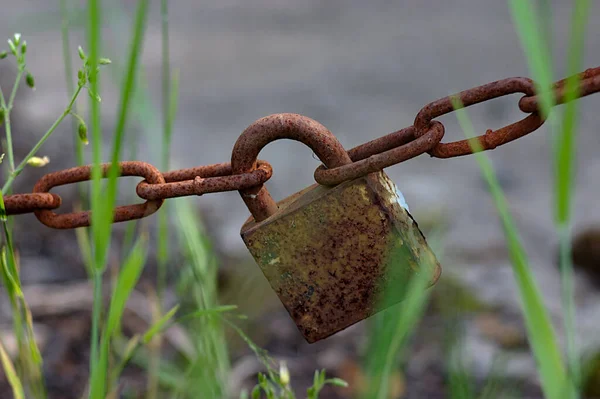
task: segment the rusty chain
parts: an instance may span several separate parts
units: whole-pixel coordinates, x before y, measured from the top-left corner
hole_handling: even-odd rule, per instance
[[[437,158],[450,158],[473,154],[468,139],[441,144],[445,131],[443,124],[434,119],[454,111],[450,95],[425,105],[418,113],[412,125],[346,151],[331,132],[314,120],[297,114],[278,114],[259,119],[247,128],[237,140],[232,153],[231,163],[222,163],[162,173],[149,163],[137,161],[119,162],[120,176],[136,176],[145,179],[136,186],[136,193],[145,203],[115,207],[113,223],[143,218],[156,212],[168,198],[238,190],[244,201],[257,221],[264,220],[278,209],[263,184],[271,178],[273,172],[270,163],[256,159],[261,149],[272,141],[285,138],[299,141],[309,146],[323,163],[314,172],[315,181],[319,184],[331,186],[375,172],[425,153]],[[33,193],[8,195],[3,197],[7,216],[33,212],[40,222],[49,227],[60,229],[76,228],[90,225],[90,210],[60,214],[52,212],[61,206],[62,197],[49,192],[53,187],[90,180],[92,166],[81,166],[44,175],[34,186]],[[534,82],[530,79],[518,77],[505,79],[479,86],[456,94],[465,107],[515,93],[523,93],[518,105],[520,110],[528,115],[523,119],[494,131],[490,130],[477,138],[483,150],[490,150],[524,136],[538,129],[545,122],[539,111],[539,99],[536,94]],[[600,91],[600,67],[595,67],[578,74],[579,86],[576,98],[580,98]],[[566,102],[566,78],[553,84],[554,104],[559,105]],[[102,164],[103,176],[106,177],[110,164]]]

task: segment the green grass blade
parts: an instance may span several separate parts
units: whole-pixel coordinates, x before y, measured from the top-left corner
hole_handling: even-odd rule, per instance
[[[460,350],[461,346],[457,344],[457,347],[453,347],[448,354],[448,374],[450,393],[449,397],[453,399],[473,399],[476,397],[473,382],[469,374],[462,361],[462,354]]]
[[[535,77],[536,87],[536,92],[540,95],[541,115],[545,118],[550,118],[551,125],[553,122],[551,116],[551,109],[555,103],[551,88],[553,78],[552,67],[552,61],[549,51],[549,44],[545,42],[542,28],[537,16],[534,12],[530,1],[516,0],[508,0],[510,10],[524,51],[527,55],[527,61],[530,69]]]
[[[406,299],[401,303],[387,309],[377,317],[381,323],[370,335],[372,342],[366,362],[366,370],[370,378],[365,398],[374,398],[383,399],[388,397],[389,379],[392,372],[397,365],[398,354],[412,332],[423,314],[429,295],[429,290],[426,289],[427,283],[424,279],[414,278],[408,286]]]
[[[160,385],[168,389],[174,390],[185,384],[185,380],[183,379],[181,371],[174,365],[166,362],[162,362],[160,371],[158,375]],[[149,357],[148,352],[145,348],[138,346],[138,349],[131,353],[131,363],[146,369],[149,367]],[[122,338],[115,337],[114,343],[117,353],[127,355],[127,348],[131,343],[131,342]]]
[[[576,148],[577,118],[578,102],[574,101],[579,93],[579,79],[577,74],[582,67],[583,48],[590,4],[589,0],[578,0],[574,2],[571,24],[571,33],[568,60],[568,72],[570,76],[565,85],[567,102],[563,116],[561,131],[557,140],[558,145],[555,154],[555,219],[559,237],[562,302],[570,372],[577,388],[580,388],[582,379],[576,333],[576,320],[574,296],[573,266],[571,260],[570,225],[571,215]]]
[[[204,309],[192,312],[182,316],[177,319],[178,323],[194,318],[209,315],[216,315],[220,313],[224,313],[233,311],[238,309],[238,305],[224,305],[208,309]]]
[[[577,74],[581,70],[583,49],[590,2],[586,0],[573,1],[570,39],[568,47],[568,72],[571,77],[565,84],[567,102],[563,116],[561,130],[551,136],[554,159],[555,209],[554,217],[559,240],[561,280],[561,293],[570,372],[575,384],[579,386],[581,378],[579,359],[576,343],[575,320],[574,287],[569,238],[570,228],[572,191],[576,141],[577,103],[573,100],[577,97],[579,85]],[[533,74],[538,80],[543,73],[539,64],[550,64],[550,57],[545,58],[535,50],[541,46],[531,31],[534,27],[531,22],[535,17],[530,9],[525,10],[525,1],[520,4],[513,4],[513,13],[519,12],[522,18],[518,21],[520,30],[528,33],[522,33],[522,38],[527,35],[529,39],[524,47]],[[550,6],[546,0],[542,8],[545,14],[549,14]]]
[[[163,135],[162,156],[162,167],[166,172],[170,167],[169,161],[172,135],[173,125],[176,117],[179,86],[179,77],[177,71],[173,77],[172,84],[168,85],[168,101],[166,105],[167,109],[164,112],[166,121]],[[166,209],[158,216],[158,246],[157,250],[158,270],[158,291],[160,295],[163,290],[166,283],[166,275],[167,261],[169,256],[168,245],[169,240],[168,217],[169,204],[165,204]]]
[[[491,370],[488,374],[485,384],[478,399],[492,399],[509,396],[509,391],[518,389],[514,385],[510,387],[504,386],[502,378],[502,371],[506,369],[506,356],[502,354],[495,356],[491,366]]]
[[[406,286],[406,296],[403,301],[387,309],[370,319],[371,327],[369,334],[369,347],[365,365],[369,380],[365,397],[382,399],[388,397],[389,379],[393,371],[398,365],[399,354],[406,346],[409,338],[425,311],[431,292],[428,288],[429,281],[417,274]],[[430,236],[429,243],[433,249],[437,246],[437,236],[434,231]],[[394,296],[396,287],[392,287],[386,290],[388,295]],[[398,259],[393,263],[404,267],[405,259]],[[430,269],[429,265],[420,266],[426,270]]]
[[[92,373],[90,387],[90,397],[94,399],[103,399],[108,389],[106,382],[109,350],[111,340],[116,331],[118,331],[127,300],[137,283],[141,274],[146,261],[148,240],[146,235],[142,235],[137,241],[123,265],[112,293],[106,324],[103,330],[98,357],[98,363]]]
[[[142,48],[149,6],[149,0],[139,0],[134,26],[134,31],[129,53],[129,57],[125,76],[121,86],[120,103],[118,113],[118,117],[113,140],[113,147],[111,159],[111,165],[108,175],[108,179],[106,192],[104,196],[102,213],[103,219],[93,221],[98,224],[98,235],[97,237],[99,246],[98,251],[103,252],[102,258],[104,261],[109,244],[110,236],[112,228],[112,214],[115,204],[117,193],[117,178],[119,174],[118,164],[121,150],[124,139],[125,129],[129,112],[129,106],[134,90],[139,59]],[[104,267],[104,262],[99,266]]]
[[[0,253],[0,259],[2,279],[7,291],[11,305],[13,320],[13,330],[17,340],[19,369],[26,384],[36,398],[46,398],[46,388],[42,376],[42,358],[38,347],[35,338],[31,313],[23,295],[21,282],[19,274],[19,269],[13,247],[11,234],[5,222],[2,222],[4,230],[6,244],[2,249]]]
[[[69,16],[69,9],[72,4],[69,4],[69,0],[60,0],[61,28],[62,48],[63,60],[65,75],[65,80],[69,98],[75,93],[74,79],[76,76],[73,72],[71,52],[70,35],[69,29],[70,25]],[[84,161],[83,144],[79,138],[78,133],[78,124],[75,118],[72,118],[73,141],[75,148],[77,165],[83,165]],[[78,185],[80,192],[82,203],[84,199],[83,185]],[[73,104],[73,112],[78,114],[77,108],[77,104]]]
[[[474,155],[480,167],[482,174],[486,181],[500,217],[505,234],[521,302],[529,341],[532,347],[545,397],[549,399],[562,399],[574,397],[573,387],[567,377],[552,323],[533,274],[530,269],[526,253],[521,243],[518,232],[510,213],[509,208],[489,160],[485,154],[481,152],[481,144],[476,140],[471,139],[474,135],[474,130],[467,115],[458,98],[453,97],[458,120],[475,153]]]
[[[164,315],[146,331],[142,337],[142,342],[146,344],[150,342],[156,334],[162,331],[168,322],[172,319],[179,308],[179,305],[176,305]]]
[[[89,398],[92,399],[105,399],[106,393],[112,389],[107,383],[107,377],[109,345],[109,338],[104,334],[101,339],[98,351],[98,359],[92,371],[91,375]]]
[[[548,59],[552,59],[552,55],[553,51],[551,44],[553,43],[553,28],[552,24],[553,20],[553,15],[550,0],[538,0],[538,8],[540,12],[541,16],[540,20],[541,30],[544,39],[544,43],[538,43],[546,46],[546,52]]]
[[[163,122],[162,149],[162,169],[166,171],[170,168],[170,153],[173,128],[177,107],[178,81],[178,75],[171,77],[170,60],[169,37],[169,25],[168,0],[161,0],[162,68],[162,112]],[[157,284],[157,290],[160,298],[166,284],[166,278],[167,260],[169,256],[168,243],[169,230],[168,221],[168,214],[166,210],[159,216],[158,223],[158,232],[159,238],[157,252],[158,269]]]
[[[105,231],[102,227],[106,220],[107,215],[104,215],[104,197],[101,186],[102,171],[100,165],[102,162],[102,134],[100,105],[95,99],[89,98],[90,108],[92,156],[93,163],[92,172],[92,186],[90,202],[92,212],[91,217],[92,231],[94,246],[94,268],[99,270],[103,269],[105,262],[105,246],[109,239],[106,235]],[[90,0],[88,4],[89,24],[88,29],[89,65],[93,72],[98,66],[99,54],[101,50],[101,6],[99,0]],[[99,82],[101,78],[100,74],[91,82],[89,82],[89,87],[92,92],[99,94]]]
[[[217,265],[215,255],[199,221],[199,217],[193,209],[188,199],[180,199],[174,208],[177,219],[177,227],[183,252],[186,256],[187,262],[185,268],[189,269],[191,278],[187,279],[180,294],[193,307],[193,311],[207,311],[211,312],[201,317],[188,319],[182,324],[186,329],[197,354],[196,358],[186,365],[184,373],[186,383],[179,387],[176,393],[184,397],[224,397],[227,378],[229,369],[229,360],[222,319],[219,314],[212,310],[218,307],[217,288]]]
[[[162,167],[168,168],[170,144],[172,132],[172,126],[171,109],[170,104],[173,97],[171,90],[170,56],[169,45],[168,9],[168,0],[161,0],[161,30],[162,38],[161,42],[162,48],[162,94],[163,140]]]
[[[148,245],[148,238],[146,234],[142,234],[137,241],[123,265],[118,277],[117,282],[113,290],[107,320],[105,332],[108,336],[112,336],[115,331],[117,331],[125,308],[126,303],[130,295],[138,281],[146,261]]]
[[[23,387],[21,381],[17,375],[15,368],[7,352],[6,352],[4,344],[0,340],[0,359],[3,366],[4,372],[11,387],[14,399],[24,399],[25,397]]]
[[[134,93],[134,86],[136,82],[139,60],[142,49],[149,7],[149,0],[139,0],[135,21],[126,74],[121,86],[121,96],[118,117],[113,145],[112,161],[112,166],[109,174],[110,178],[107,193],[108,200],[113,204],[116,198],[116,178],[118,174],[118,168],[117,164],[124,139],[125,128],[129,114],[129,108],[132,97]]]
[[[582,67],[583,49],[590,4],[590,0],[576,0],[574,2],[571,25],[571,34],[569,46],[568,69],[570,77],[565,84],[567,102],[563,118],[562,129],[559,136],[556,163],[556,169],[557,175],[556,179],[557,213],[556,217],[559,224],[568,224],[571,217],[570,213],[573,181],[576,138],[578,101],[572,101],[579,96],[579,79],[577,74]]]
[[[76,239],[78,243],[82,257],[83,263],[89,278],[92,279],[94,274],[93,262],[92,247],[90,240],[89,231],[85,227],[80,229],[75,229]]]
[[[93,382],[93,377],[98,375],[99,333],[102,299],[102,282],[100,274],[105,262],[105,252],[102,246],[102,242],[107,240],[107,237],[100,237],[103,231],[100,222],[107,217],[103,213],[103,199],[101,187],[102,172],[100,165],[102,161],[102,142],[100,104],[95,100],[90,98],[90,109],[92,154],[91,189],[90,196],[92,231],[94,250],[93,254],[94,286],[93,290],[94,303],[92,313],[90,366],[90,374]],[[98,67],[101,38],[101,6],[99,0],[89,0],[88,5],[88,38],[89,60],[92,72]],[[101,77],[99,73],[95,80],[89,83],[89,89],[94,93],[99,93],[99,82]]]

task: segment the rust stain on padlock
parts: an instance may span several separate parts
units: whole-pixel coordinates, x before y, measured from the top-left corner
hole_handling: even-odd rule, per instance
[[[323,339],[344,329],[403,299],[412,276],[424,273],[432,286],[440,276],[441,268],[415,221],[399,202],[396,186],[384,172],[376,172],[331,188],[316,184],[279,202],[277,213],[258,223],[251,217],[241,229],[242,237],[265,276],[309,344]],[[391,298],[388,292],[383,296],[384,287],[392,291]]]

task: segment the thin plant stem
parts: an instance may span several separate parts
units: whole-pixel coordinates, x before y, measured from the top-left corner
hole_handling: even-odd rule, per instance
[[[170,99],[171,99],[169,43],[168,6],[167,0],[161,0],[161,7],[160,11],[161,15],[162,53],[162,114],[163,118],[162,157],[161,167],[166,171],[169,167],[169,152],[171,139],[172,125],[170,115]],[[166,210],[159,215],[158,224],[157,277],[157,293],[156,304],[159,315],[162,311],[164,290],[166,285],[166,273],[168,254],[168,219]],[[153,399],[157,397],[159,381],[158,376],[161,361],[160,357],[162,344],[162,337],[158,336],[151,347],[152,355],[150,361],[148,384],[148,398]]]
[[[25,65],[19,65],[17,76],[10,95],[9,100],[7,105],[3,92],[0,89],[0,104],[4,111],[4,117],[6,136],[7,149],[9,165],[10,169],[8,172],[12,174],[15,169],[14,162],[14,156],[12,140],[12,135],[10,117],[10,113],[12,110],[14,104],[14,100],[19,86],[20,81],[25,70]],[[3,190],[4,194],[7,192]]]
[[[3,93],[0,88],[0,105],[4,111],[4,122],[6,134],[6,138],[7,156],[9,164],[9,177],[14,170],[14,160],[11,129],[10,111],[6,104],[5,98]],[[9,194],[7,192],[3,191],[5,194]]]
[[[66,109],[61,115],[52,125],[48,130],[30,151],[11,174],[2,188],[2,192],[5,193],[10,189],[15,179],[23,170],[27,165],[27,161],[37,153],[37,152],[45,142],[56,129],[60,123],[64,120],[65,117],[71,113],[72,107],[76,100],[83,87],[79,85],[77,89],[73,94],[69,103]]]
[[[10,120],[10,113],[13,109],[14,101],[23,74],[25,70],[25,65],[20,65],[18,69],[16,80],[10,95],[9,101],[7,106],[4,100],[4,96],[2,96],[2,106],[5,110],[5,127],[7,143],[8,151],[8,157],[10,169],[11,174],[15,169],[14,160],[14,156],[12,140],[12,132]]]
[[[169,50],[168,13],[168,7],[167,0],[161,0],[162,56],[162,100],[163,122],[162,167],[165,171],[169,169],[169,153],[171,141],[172,125],[170,116],[170,100],[171,96]],[[168,221],[166,211],[159,215],[159,222],[158,261],[157,292],[160,304],[161,303],[166,282],[166,266],[168,254],[168,245],[167,240],[168,234]]]
[[[65,71],[65,77],[68,93],[71,96],[75,91],[75,86],[72,79],[74,75],[72,65],[72,59],[70,51],[70,46],[69,29],[67,0],[60,0],[61,24],[61,32],[63,48],[63,60]],[[78,126],[77,122],[74,118],[72,121],[72,125],[74,137],[74,142],[76,154],[76,160],[78,165],[83,165],[84,161],[83,150],[83,144],[79,138],[78,133]],[[74,103],[72,108],[75,113],[78,113],[76,103]],[[81,195],[83,199],[83,189]]]
[[[571,259],[571,247],[569,229],[567,225],[558,227],[560,254],[561,288],[567,349],[567,353],[569,364],[569,372],[575,386],[580,388],[581,378],[581,372],[577,347],[575,330],[576,320],[574,298],[573,269]]]
[[[577,344],[576,321],[576,309],[574,297],[573,265],[571,259],[570,229],[572,208],[573,186],[576,164],[577,103],[575,99],[579,93],[579,80],[576,73],[582,65],[584,43],[587,20],[591,4],[590,0],[578,0],[573,2],[568,60],[568,69],[571,76],[567,81],[565,86],[567,93],[566,97],[569,101],[566,105],[562,123],[562,130],[556,140],[557,144],[554,151],[555,159],[555,203],[556,209],[555,222],[559,239],[562,301],[567,348],[567,355],[569,366],[569,373],[573,380],[576,387],[581,389],[581,369]]]
[[[92,230],[94,247],[93,256],[93,299],[90,364],[90,376],[94,377],[98,372],[99,362],[99,324],[102,306],[102,273],[104,269],[104,248],[100,248],[99,244],[102,240],[100,236],[102,232],[97,222],[105,217],[102,204],[101,181],[101,131],[100,106],[93,98],[90,102],[90,110],[92,145],[92,154],[93,162],[91,174],[92,180],[91,200],[92,216]],[[95,71],[98,65],[98,60],[100,49],[100,34],[101,6],[99,0],[89,0],[88,5],[88,45],[90,53],[89,58],[89,66],[91,71]],[[90,88],[94,93],[98,94],[100,75],[90,83]]]
[[[92,318],[91,347],[90,364],[92,370],[98,364],[99,354],[99,327],[102,309],[102,272],[98,270],[94,270],[93,275],[93,301]]]

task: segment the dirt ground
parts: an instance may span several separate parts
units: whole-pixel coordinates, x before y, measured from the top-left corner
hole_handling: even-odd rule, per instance
[[[229,161],[233,145],[241,132],[259,117],[282,112],[299,113],[315,119],[331,130],[346,149],[412,124],[415,116],[423,105],[454,92],[503,78],[531,75],[505,1],[336,1],[230,0],[208,1],[182,0],[171,4],[171,65],[180,71],[181,88],[172,149],[173,169]],[[494,332],[509,324],[517,336],[523,329],[519,313],[519,300],[499,221],[473,156],[441,161],[424,155],[385,170],[403,192],[415,218],[427,227],[445,223],[443,274],[456,278],[471,295],[494,306],[493,315],[466,318],[465,346],[471,372],[477,376],[490,367],[493,352],[503,344]],[[562,340],[560,294],[552,213],[552,184],[548,127],[543,127],[532,134],[489,153],[506,194],[538,282]],[[36,78],[37,91],[25,91],[16,105],[15,134],[17,157],[21,157],[62,111],[67,100],[62,61],[58,2],[1,0],[0,38],[19,31],[28,40],[28,66]],[[361,324],[314,346],[303,342],[281,305],[258,274],[254,297],[267,302],[272,311],[251,322],[264,328],[251,334],[276,356],[290,359],[290,369],[301,387],[308,384],[316,367],[325,367],[343,377],[352,378],[364,328]],[[75,250],[76,242],[73,231],[50,231],[29,214],[18,218],[16,239],[21,253],[23,279],[28,285],[64,291],[65,284],[82,291],[85,274]],[[594,182],[600,173],[598,122],[599,95],[581,100],[573,234],[600,227],[600,185]],[[197,204],[226,266],[243,275],[257,273],[238,231],[249,214],[237,192],[199,196]],[[259,156],[273,164],[274,174],[266,186],[277,200],[313,183],[313,172],[320,163],[299,143],[279,140],[265,148]],[[62,388],[81,380],[81,365],[86,363],[87,315],[82,305],[60,317],[41,313],[37,320],[49,339],[80,349],[55,369]],[[444,370],[435,348],[422,336],[416,344],[415,359],[404,378],[408,397],[444,397]],[[599,347],[600,294],[586,273],[577,272],[577,304],[580,343],[588,353]],[[129,41],[130,17],[135,1],[111,1],[107,14],[103,54],[121,65]],[[15,188],[17,192],[28,192],[39,177],[45,173],[74,165],[69,123],[64,123],[40,152],[52,160],[44,170],[26,171]],[[470,108],[469,113],[478,132],[503,126],[524,117],[517,107],[518,94]],[[160,107],[160,21],[157,4],[153,2],[143,61],[153,107]],[[554,1],[556,79],[564,77],[571,1]],[[532,397],[538,395],[535,365],[528,351],[516,350],[507,367],[507,374],[529,383]],[[589,18],[584,67],[599,66],[600,8],[595,4]],[[149,121],[154,130],[143,131],[137,159],[159,164],[160,117]],[[103,91],[104,127],[109,130],[115,122],[119,87],[107,72]],[[246,373],[258,371],[246,351],[234,354],[234,369],[248,381]],[[439,118],[446,125],[445,141],[463,138],[454,115]],[[73,55],[78,44],[85,45],[82,26],[72,36]],[[437,327],[434,311],[420,327],[426,332]],[[5,88],[11,72],[0,68],[0,82]],[[326,398],[344,397],[333,389],[323,394]],[[8,327],[8,307],[3,307],[3,326]],[[67,356],[53,344],[59,360]]]

